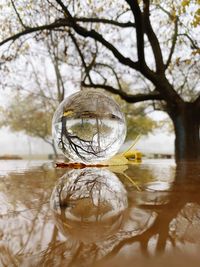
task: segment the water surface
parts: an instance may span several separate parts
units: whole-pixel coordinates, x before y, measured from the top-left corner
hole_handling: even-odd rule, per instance
[[[126,262],[126,266],[176,266],[180,264],[184,266],[199,266],[200,232],[200,171],[198,163],[182,164],[176,166],[172,160],[151,160],[138,164],[107,169],[92,168],[78,169],[55,169],[51,162],[30,161],[18,161],[0,161],[0,266],[53,266],[84,266],[123,266]]]

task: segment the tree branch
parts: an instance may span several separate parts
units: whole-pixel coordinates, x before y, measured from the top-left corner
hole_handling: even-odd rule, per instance
[[[59,63],[58,48],[55,43],[53,39],[53,36],[51,31],[50,34],[50,41],[51,43],[49,44],[48,40],[47,43],[48,52],[50,57],[54,68],[56,79],[57,88],[58,96],[58,101],[61,102],[64,98],[65,91],[63,79],[60,70]],[[52,50],[52,54],[51,52]]]
[[[138,94],[134,95],[128,94],[121,90],[119,90],[111,86],[102,84],[87,84],[83,82],[82,84],[84,87],[91,88],[100,88],[104,89],[109,92],[113,94],[117,94],[118,95],[123,99],[127,101],[129,103],[134,103],[141,102],[147,100],[163,100],[163,98],[158,92],[154,92],[146,94]]]
[[[120,22],[116,21],[103,18],[92,18],[78,17],[74,17],[74,19],[76,22],[93,23],[99,23],[108,24],[124,28],[131,27],[135,27],[135,23],[129,21],[127,22]]]
[[[164,73],[165,68],[164,67],[163,57],[158,39],[151,25],[150,18],[149,20],[150,15],[149,10],[149,0],[144,0],[144,22],[145,32],[147,35],[152,48],[156,65],[156,71],[160,73]]]
[[[189,34],[185,33],[178,34],[178,22],[182,23],[178,17],[176,17],[175,20],[175,26],[174,35],[172,43],[172,46],[170,54],[171,54],[173,54],[174,50],[174,49],[176,42],[178,36],[183,36],[187,38],[191,43],[191,49],[196,49],[196,50],[200,49],[197,44],[192,38]],[[162,11],[168,15],[171,20],[175,19],[174,18],[172,14],[161,6],[162,5],[158,5],[158,6]],[[166,65],[166,69],[167,68],[170,62],[171,58],[170,57],[171,57],[169,54],[169,57],[167,61]]]
[[[88,77],[90,83],[92,83],[92,80],[89,73],[91,68],[91,67],[89,68],[86,63],[82,52],[80,48],[79,47],[78,43],[74,35],[70,32],[69,31],[69,36],[70,36],[77,50],[79,55],[82,62],[82,64],[85,70],[86,76],[84,77]]]
[[[176,43],[177,39],[178,31],[178,19],[176,16],[175,20],[174,31],[174,35],[172,40],[172,44],[169,55],[167,61],[165,65],[165,69],[167,69],[171,61],[173,53],[174,53]]]
[[[72,28],[76,31],[75,32],[84,37],[89,37],[95,40],[104,45],[107,49],[111,51],[115,57],[119,60],[119,62],[134,69],[139,70],[139,63],[133,61],[129,58],[124,57],[119,51],[118,49],[117,49],[110,43],[100,34],[94,30],[88,30],[77,24],[75,19],[72,16],[65,5],[63,3],[61,0],[56,0],[56,1],[62,8],[65,12],[68,19],[71,24]]]
[[[35,32],[46,30],[51,30],[55,28],[61,27],[70,26],[70,23],[65,19],[60,19],[50,24],[43,25],[34,27],[26,27],[26,29],[11,36],[0,42],[0,46],[1,46],[6,43],[10,41],[14,41],[21,37],[22,36]]]
[[[191,48],[194,49],[199,50],[200,49],[200,45],[199,47],[196,42],[186,33],[181,33],[183,34],[178,34],[178,36],[183,36],[187,38],[191,43]]]
[[[142,68],[144,67],[142,66],[146,65],[145,63],[144,46],[144,31],[142,14],[139,6],[137,1],[135,0],[126,0],[126,1],[130,7],[134,16],[135,20],[135,24],[137,40],[137,48],[138,60],[141,67]]]
[[[122,89],[121,85],[120,80],[116,72],[113,67],[107,64],[103,63],[98,63],[94,64],[98,67],[99,66],[105,67],[111,70],[115,77],[119,88],[121,91]]]
[[[23,22],[21,17],[17,9],[13,0],[11,0],[11,3],[16,14],[18,18],[21,25],[26,29],[27,27]]]

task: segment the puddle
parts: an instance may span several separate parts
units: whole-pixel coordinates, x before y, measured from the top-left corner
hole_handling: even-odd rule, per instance
[[[172,160],[145,161],[138,165],[132,165],[127,167],[106,169],[102,168],[68,169],[55,169],[52,163],[38,161],[28,162],[17,160],[19,161],[0,161],[0,266],[18,266],[22,267],[37,266],[75,266],[79,267],[96,266],[123,266],[126,262],[126,266],[170,266],[177,266],[177,264],[197,266],[200,243],[200,171],[198,163],[182,164],[177,167]]]

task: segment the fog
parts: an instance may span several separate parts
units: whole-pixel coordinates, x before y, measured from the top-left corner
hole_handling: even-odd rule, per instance
[[[35,155],[39,154],[41,155],[48,154],[52,154],[52,147],[40,139],[36,138],[30,137],[22,133],[12,133],[8,128],[4,128],[0,130],[0,156],[5,154],[24,155]],[[151,134],[147,137],[141,137],[135,148],[139,149],[143,153],[154,153],[169,154],[173,154],[174,150],[174,137],[172,134],[162,133],[158,133],[154,134]],[[121,148],[124,149],[124,147]]]

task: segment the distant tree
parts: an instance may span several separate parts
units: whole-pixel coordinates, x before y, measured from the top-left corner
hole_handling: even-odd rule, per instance
[[[34,94],[29,94],[25,96],[21,96],[19,93],[14,95],[14,97],[10,99],[8,106],[2,112],[3,115],[1,119],[2,125],[7,126],[14,132],[23,132],[30,136],[37,137],[41,138],[42,140],[51,145],[56,155],[56,150],[53,142],[51,136],[51,122],[54,111],[54,108],[50,109],[50,106],[41,98],[35,98]]]
[[[57,101],[51,99],[47,99],[46,97],[41,95],[36,97],[34,93],[30,93],[25,95],[19,92],[10,99],[8,104],[5,109],[1,109],[1,117],[0,121],[2,126],[8,126],[12,131],[17,132],[23,132],[30,136],[37,137],[41,139],[52,146],[54,153],[57,154],[56,148],[52,139],[51,129],[51,125],[52,119],[57,103]],[[116,101],[121,104],[122,110],[125,114],[127,123],[127,136],[126,140],[133,140],[139,134],[146,135],[149,133],[157,126],[155,122],[146,116],[145,115],[145,107],[143,106],[136,107],[125,102],[118,97]],[[73,133],[78,135],[80,139],[81,138],[87,140],[88,136],[91,136],[93,131],[97,130],[91,127],[91,125],[86,123],[85,125],[75,124],[73,127]],[[102,128],[101,131],[109,131],[109,127],[105,125],[101,125]]]
[[[128,103],[124,100],[122,100],[119,96],[116,96],[115,99],[117,101],[125,115],[127,124],[127,134],[126,141],[135,139],[138,135],[147,135],[153,131],[154,129],[158,128],[158,123],[150,118],[146,113],[146,105],[142,104],[136,105],[138,106],[130,104],[132,103]]]
[[[199,71],[200,67],[199,58],[200,53],[198,28],[200,23],[199,6],[199,0],[164,1],[158,0],[151,1],[147,0],[139,1],[135,0],[113,1],[75,1],[49,0],[37,2],[29,1],[21,1],[17,3],[11,0],[10,7],[6,4],[1,6],[2,11],[6,11],[9,17],[1,18],[1,27],[2,31],[0,45],[4,45],[9,42],[13,43],[14,51],[8,50],[0,57],[6,62],[16,58],[16,52],[20,50],[28,35],[35,33],[34,38],[38,41],[46,36],[58,34],[60,44],[65,37],[68,41],[68,46],[63,45],[64,54],[66,59],[82,67],[81,77],[83,87],[102,88],[120,96],[129,103],[134,103],[146,101],[152,101],[153,105],[165,111],[172,120],[176,137],[175,144],[175,150],[176,160],[195,160],[200,159],[200,139],[199,135],[200,119]],[[131,89],[127,92],[119,81],[125,78],[130,81]]]

